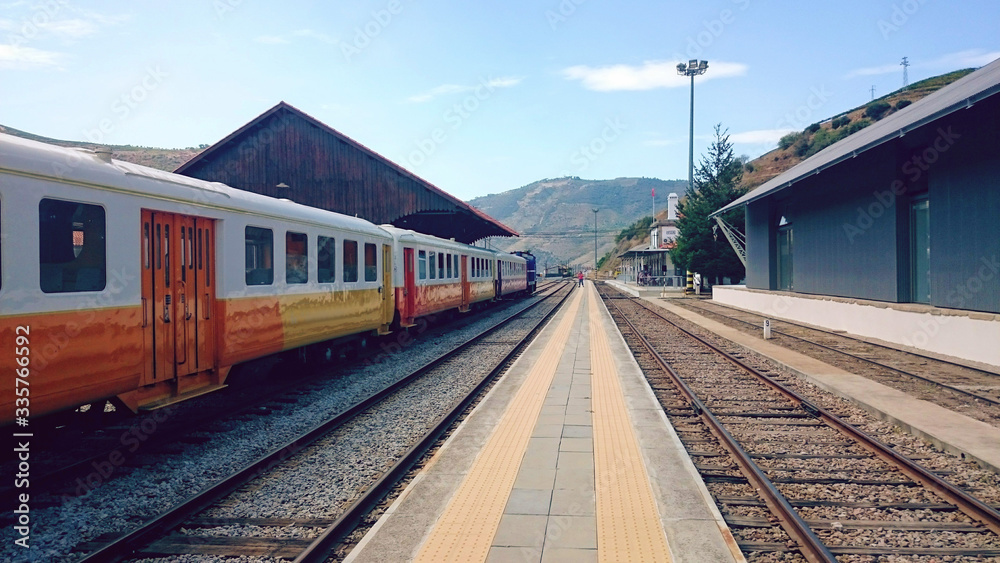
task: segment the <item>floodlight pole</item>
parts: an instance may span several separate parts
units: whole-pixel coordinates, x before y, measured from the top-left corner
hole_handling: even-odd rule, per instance
[[[691,60],[687,63],[681,63],[677,65],[678,74],[685,76],[689,76],[691,80],[690,93],[690,120],[689,143],[689,191],[693,191],[693,160],[694,144],[693,140],[694,132],[694,77],[706,73],[708,66],[708,62],[701,60]]]
[[[600,208],[593,208],[592,210],[594,214],[595,219],[594,238],[595,273],[595,281],[596,279],[598,264],[598,256],[597,233],[597,214]]]

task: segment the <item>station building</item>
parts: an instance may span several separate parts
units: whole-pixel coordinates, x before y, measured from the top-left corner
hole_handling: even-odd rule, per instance
[[[746,286],[716,287],[714,299],[738,307],[1000,367],[1000,59],[823,150],[718,211],[714,215],[742,207],[746,213]]]
[[[618,255],[621,261],[621,273],[618,280],[627,284],[644,284],[681,290],[684,286],[684,271],[674,266],[670,253],[674,246],[678,233],[676,208],[678,200],[677,194],[671,193],[668,197],[667,218],[655,221],[650,228],[649,243],[635,246]]]
[[[287,103],[281,102],[182,165],[174,172],[208,181],[220,182],[233,187],[365,219],[376,224],[386,224],[468,244],[493,236],[518,236],[515,231],[373,151]]]

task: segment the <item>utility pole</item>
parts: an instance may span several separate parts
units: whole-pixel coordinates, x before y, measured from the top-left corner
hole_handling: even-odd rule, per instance
[[[873,84],[870,89],[871,95],[871,100],[873,101],[875,98],[875,92],[876,88]]]
[[[908,67],[910,64],[908,61],[908,57],[903,56],[901,64],[899,65],[903,66],[903,90],[906,90],[908,87]]]

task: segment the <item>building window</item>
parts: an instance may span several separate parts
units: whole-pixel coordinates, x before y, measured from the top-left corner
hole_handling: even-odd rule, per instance
[[[349,283],[358,282],[358,242],[344,239],[343,246],[343,281]]]
[[[793,232],[790,225],[786,225],[779,228],[777,232],[777,256],[778,290],[793,290]]]
[[[334,238],[330,237],[319,236],[317,240],[317,281],[320,283],[336,283],[336,242]]]
[[[377,281],[377,248],[376,244],[369,243],[365,243],[364,247],[365,253],[365,282]]]
[[[418,253],[418,261],[419,279],[423,280],[427,279],[427,252],[421,249]]]
[[[274,279],[273,264],[273,231],[269,229],[247,226],[245,230],[246,257],[245,268],[246,285],[271,285]]]
[[[40,286],[43,292],[50,293],[100,291],[106,287],[106,220],[105,211],[101,206],[49,199],[43,199],[39,205],[39,232]]]
[[[308,282],[308,256],[307,243],[308,239],[307,235],[302,233],[286,232],[286,284],[303,284]]]

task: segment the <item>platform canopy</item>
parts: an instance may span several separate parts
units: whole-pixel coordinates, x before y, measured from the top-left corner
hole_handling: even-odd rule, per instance
[[[514,230],[285,102],[281,102],[179,167],[176,173],[209,181],[221,182],[233,187],[365,219],[376,224],[389,224],[468,244],[492,236],[519,236]]]

